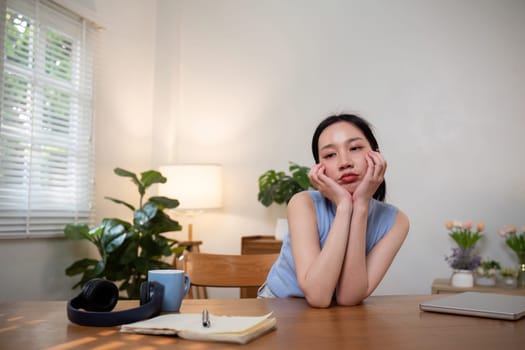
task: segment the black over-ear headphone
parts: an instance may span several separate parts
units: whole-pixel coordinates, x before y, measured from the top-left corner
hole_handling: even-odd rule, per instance
[[[156,316],[160,314],[164,292],[164,286],[158,282],[148,281],[142,283],[140,289],[140,306],[132,309],[110,312],[115,306],[118,300],[118,288],[111,281],[100,279],[92,279],[84,285],[80,294],[68,302],[67,307],[67,314],[70,321],[77,324],[87,326],[92,326],[107,327],[130,323]]]

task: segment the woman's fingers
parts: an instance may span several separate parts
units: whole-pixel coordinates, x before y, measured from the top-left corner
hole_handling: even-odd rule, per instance
[[[321,184],[322,180],[321,182],[320,176],[323,175],[324,170],[323,166],[320,164],[315,164],[310,170],[308,176],[313,186],[318,189]]]
[[[382,182],[384,174],[385,174],[387,165],[386,161],[380,153],[372,151],[370,151],[368,155],[370,160],[371,160],[372,164],[373,171],[372,172],[372,176],[374,180],[381,180],[381,183]]]

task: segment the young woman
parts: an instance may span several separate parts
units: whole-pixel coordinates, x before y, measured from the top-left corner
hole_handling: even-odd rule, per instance
[[[345,114],[328,117],[319,124],[312,138],[312,150],[316,163],[309,172],[310,181],[317,191],[304,191],[294,195],[288,205],[289,234],[285,236],[279,258],[270,270],[266,283],[259,290],[258,297],[304,297],[312,307],[328,307],[334,302],[340,305],[355,305],[360,303],[372,293],[381,281],[408,233],[409,223],[407,216],[395,207],[384,202],[386,191],[384,176],[387,165],[379,150],[377,142],[368,123],[358,116]]]

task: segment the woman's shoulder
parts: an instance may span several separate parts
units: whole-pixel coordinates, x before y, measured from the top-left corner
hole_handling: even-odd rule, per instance
[[[317,207],[317,203],[321,201],[324,197],[317,191],[310,190],[306,190],[297,193],[293,195],[288,204],[288,210],[298,208],[303,208],[307,207],[311,209],[312,208]]]
[[[369,219],[373,222],[387,222],[390,226],[394,222],[399,210],[397,207],[391,204],[373,199],[369,202],[369,208],[368,213]]]
[[[392,204],[381,201],[375,199],[371,199],[369,205],[369,210],[387,212],[396,212],[400,210],[397,207]]]
[[[409,223],[408,216],[401,210],[397,207],[391,204],[384,202],[379,201],[372,199],[370,203],[369,211],[369,215],[373,218],[379,222],[382,221],[387,222],[389,227],[395,226],[400,226],[406,228],[408,231]]]
[[[321,195],[319,191],[311,190],[306,190],[297,193],[293,195],[290,201],[290,203],[293,201],[306,201],[304,200],[313,201],[318,201],[323,199],[323,196]]]

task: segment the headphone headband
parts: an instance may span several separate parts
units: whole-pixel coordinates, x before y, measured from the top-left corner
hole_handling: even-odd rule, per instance
[[[87,282],[79,295],[68,302],[67,307],[67,314],[70,321],[79,325],[88,326],[108,327],[131,323],[153,317],[160,314],[164,292],[164,286],[158,282],[148,281],[142,283],[140,293],[140,306],[136,308],[112,312],[111,311],[118,301],[118,289],[112,282],[101,279],[95,279]]]

